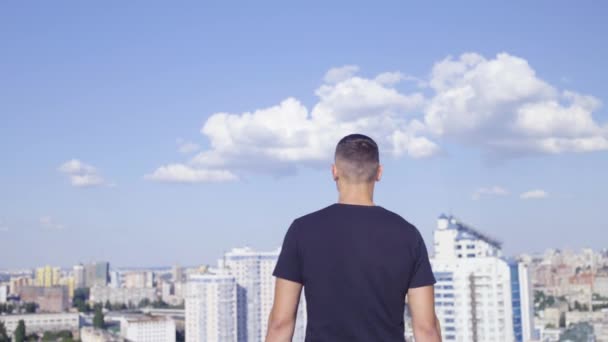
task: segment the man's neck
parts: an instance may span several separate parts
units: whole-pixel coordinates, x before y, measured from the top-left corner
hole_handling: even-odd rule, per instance
[[[373,185],[371,186],[353,186],[343,187],[339,192],[339,196],[338,203],[345,204],[355,205],[374,206],[373,197]]]

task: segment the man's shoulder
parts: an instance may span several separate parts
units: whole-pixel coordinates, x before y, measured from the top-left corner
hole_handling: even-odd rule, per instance
[[[418,230],[415,225],[412,224],[399,214],[385,208],[382,209],[386,212],[386,216],[396,223],[399,227],[403,229],[408,233],[410,233],[419,236],[420,234]]]
[[[293,223],[300,224],[304,224],[309,223],[325,217],[330,214],[331,208],[335,205],[329,205],[325,207],[309,213],[296,218]]]
[[[421,234],[415,226],[400,215],[381,206],[377,206],[378,212],[384,222],[391,224],[389,225],[403,230],[405,234],[419,236]],[[334,210],[337,204],[333,204],[299,217],[294,220],[295,225],[302,226],[315,225],[319,222],[337,214]]]

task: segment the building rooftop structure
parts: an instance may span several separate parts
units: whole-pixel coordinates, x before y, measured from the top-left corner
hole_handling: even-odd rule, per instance
[[[442,213],[438,219],[441,220],[447,220],[448,223],[446,229],[454,229],[458,231],[457,240],[466,240],[477,239],[482,240],[486,242],[494,247],[498,249],[502,249],[502,242],[492,237],[465,223],[460,221],[452,215],[448,216]]]

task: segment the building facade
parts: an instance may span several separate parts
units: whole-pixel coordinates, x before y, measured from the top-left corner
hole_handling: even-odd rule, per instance
[[[448,341],[529,341],[532,336],[533,322],[532,305],[530,297],[531,292],[528,269],[524,264],[514,261],[508,261],[503,258],[500,242],[450,216],[440,215],[434,235],[434,245],[435,253],[431,261],[437,282],[435,289],[436,312],[441,324],[443,340]]]
[[[191,342],[221,341],[232,342],[237,341],[237,284],[234,276],[221,272],[217,274],[191,275],[186,287],[185,310],[185,323],[186,341]]]
[[[1,284],[0,285],[0,304],[6,302],[9,294],[9,285]]]
[[[120,325],[121,334],[127,341],[146,342],[175,342],[176,338],[176,326],[174,320],[167,317],[146,316],[133,318],[126,317],[120,320]]]
[[[43,267],[37,268],[35,274],[35,285],[42,287],[49,287],[54,286],[59,284],[61,271],[58,267],[52,267],[48,265]]]
[[[154,273],[149,271],[133,271],[124,273],[123,277],[124,281],[124,287],[133,288],[154,287]]]
[[[40,312],[63,312],[69,308],[69,290],[67,286],[55,286],[51,287],[33,286],[22,286],[20,289],[19,294],[21,301],[36,303]]]
[[[116,288],[105,286],[96,286],[91,288],[90,293],[90,301],[94,303],[101,303],[103,304],[109,301],[112,304],[123,304],[133,306],[137,306],[142,300],[146,299],[151,302],[155,301],[157,298],[155,288]]]
[[[272,275],[281,249],[269,252],[260,252],[246,247],[244,248],[235,248],[228,252],[220,262],[220,266],[225,268],[236,278],[237,286],[237,303],[238,341],[264,341],[267,330],[268,321],[274,298],[275,279]],[[306,322],[306,315],[304,295],[301,295],[293,341],[304,341]]]
[[[80,325],[80,317],[78,313],[46,313],[42,314],[30,314],[8,315],[0,315],[0,322],[4,323],[7,332],[12,336],[17,327],[19,321],[23,320],[25,324],[27,333],[32,333],[57,332],[65,330],[74,332],[78,332]]]
[[[102,287],[107,285],[109,281],[109,262],[95,262],[88,264],[84,265],[84,269],[85,287],[92,287],[97,286]]]

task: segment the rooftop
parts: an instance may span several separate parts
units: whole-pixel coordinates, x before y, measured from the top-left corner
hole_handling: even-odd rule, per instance
[[[459,234],[458,238],[462,239],[466,239],[470,238],[482,240],[497,248],[502,248],[502,242],[486,234],[481,232],[473,227],[462,222],[455,218],[453,215],[447,216],[445,214],[441,214],[438,219],[447,219],[449,222],[448,229],[454,229],[458,230]]]

